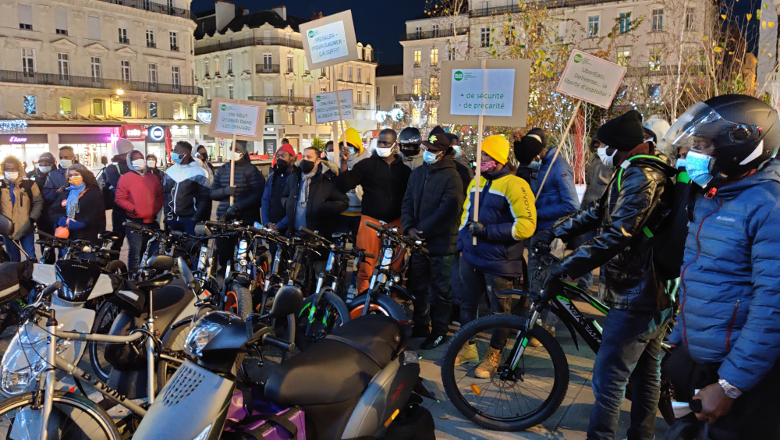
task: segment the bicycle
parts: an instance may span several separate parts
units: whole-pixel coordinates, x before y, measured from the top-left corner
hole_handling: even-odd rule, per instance
[[[569,380],[569,365],[563,349],[553,336],[536,322],[543,310],[548,308],[557,315],[570,331],[577,350],[579,345],[576,335],[580,335],[588,346],[597,354],[602,342],[602,330],[596,320],[585,318],[572,300],[582,300],[604,315],[609,314],[609,307],[574,284],[559,279],[552,287],[554,294],[545,299],[540,296],[532,298],[526,317],[515,315],[494,315],[478,318],[462,328],[454,335],[445,352],[442,363],[442,379],[447,396],[459,412],[468,419],[488,429],[502,431],[521,431],[544,422],[559,408],[567,392]],[[477,379],[474,373],[476,366],[470,368],[455,363],[459,352],[468,342],[476,340],[478,360],[485,360],[492,334],[504,331],[508,336],[505,347],[501,350],[495,370],[488,379]],[[675,420],[671,402],[673,395],[670,383],[662,376],[661,395],[658,406],[666,422],[671,425]],[[540,260],[545,267],[559,260],[538,246],[532,252],[542,253]],[[528,293],[520,289],[503,292],[515,296],[527,297]],[[527,343],[534,337],[541,345],[535,348]],[[663,349],[668,357],[671,348],[664,343]],[[630,388],[625,394],[630,397]]]

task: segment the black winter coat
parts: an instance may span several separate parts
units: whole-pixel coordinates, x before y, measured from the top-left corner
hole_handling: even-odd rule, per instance
[[[643,230],[646,226],[652,230],[671,210],[675,169],[663,163],[650,159],[634,159],[622,174],[622,189],[618,190],[618,173],[616,173],[604,195],[576,213],[557,222],[553,227],[554,235],[565,242],[586,232],[602,228],[602,233],[583,244],[563,260],[562,265],[565,273],[572,278],[577,278],[602,265],[605,272],[606,288],[605,302],[608,306],[623,310],[652,312],[666,309],[671,305],[663,282],[654,268],[652,243]]]
[[[337,181],[341,190],[346,192],[359,185],[363,187],[362,207],[361,214],[387,222],[391,222],[401,217],[401,206],[412,170],[404,164],[401,156],[397,155],[392,163],[388,164],[385,159],[374,153],[372,156],[356,163],[351,170],[339,174]]]
[[[104,173],[105,184],[104,205],[105,209],[115,209],[120,210],[122,209],[115,205],[114,200],[119,178],[130,171],[127,165],[126,154],[117,154],[112,159],[112,163],[107,166]]]
[[[71,230],[69,236],[69,240],[76,240],[81,239],[88,240],[95,245],[100,245],[102,241],[98,239],[98,234],[106,230],[106,215],[103,203],[103,196],[100,187],[96,186],[90,186],[79,199],[79,209],[75,216],[74,221],[87,223],[85,227],[77,230]],[[68,199],[69,191],[62,191],[51,206],[49,213],[51,224],[56,225],[60,218],[66,215],[66,208],[62,203]]]
[[[318,231],[321,236],[329,238],[336,228],[340,213],[345,211],[349,206],[349,197],[337,187],[335,174],[321,165],[321,167],[313,177],[309,185],[309,197],[306,212],[306,218],[307,230]],[[288,224],[287,235],[294,235],[295,212],[299,197],[302,171],[297,166],[287,179],[287,184],[282,195],[282,203],[286,209]]]
[[[455,163],[451,154],[446,156],[440,161],[432,165],[426,163],[412,172],[403,201],[401,218],[404,233],[408,233],[409,229],[414,228],[422,232],[419,236],[425,240],[425,246],[431,255],[438,256],[452,255],[456,252],[459,221],[464,199],[464,194],[462,180],[456,169]]]
[[[250,161],[243,157],[235,163],[235,177],[234,184],[236,188],[234,203],[238,209],[238,219],[249,225],[260,220],[260,209],[265,183],[265,177]],[[220,201],[217,210],[217,218],[222,218],[230,205],[230,197],[226,190],[230,185],[230,163],[226,163],[217,170],[210,190],[211,200]]]

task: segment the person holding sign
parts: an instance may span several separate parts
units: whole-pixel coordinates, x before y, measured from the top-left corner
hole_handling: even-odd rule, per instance
[[[488,294],[491,311],[496,314],[511,314],[512,296],[499,293],[514,288],[515,280],[523,276],[524,241],[532,236],[536,229],[536,211],[533,194],[528,183],[514,175],[515,170],[508,162],[510,149],[509,142],[501,135],[493,135],[485,139],[482,144],[481,172],[479,186],[479,221],[473,221],[475,194],[477,182],[473,179],[469,186],[461,220],[458,238],[458,248],[462,253],[460,264],[460,278],[462,282],[460,312],[460,324],[464,326],[476,319],[478,304],[483,292]],[[474,371],[477,378],[489,378],[501,362],[501,351],[505,346],[509,329],[492,334],[488,354]],[[479,361],[475,341],[472,341],[460,349],[458,360],[462,363]],[[475,245],[473,238],[477,238]]]
[[[432,135],[422,146],[425,164],[412,172],[402,204],[401,220],[404,233],[414,238],[424,240],[429,255],[412,254],[408,274],[408,286],[414,297],[413,337],[427,337],[420,347],[425,350],[435,348],[445,342],[450,319],[451,301],[451,273],[457,241],[458,221],[463,199],[462,181],[456,169],[454,159],[455,153],[448,138],[442,135]],[[432,321],[432,330],[428,327]]]
[[[602,231],[559,262],[550,265],[542,273],[542,296],[552,291],[550,287],[553,280],[567,277],[577,278],[599,267],[604,269],[605,285],[603,301],[611,308],[603,327],[603,342],[598,352],[593,371],[593,387],[595,402],[591,412],[588,439],[615,439],[621,405],[630,376],[634,383],[630,426],[627,437],[648,440],[653,438],[660,387],[660,365],[663,354],[662,343],[667,323],[672,316],[671,301],[653,262],[652,229],[657,227],[662,213],[669,210],[673,201],[676,170],[657,157],[653,143],[646,143],[640,114],[634,109],[599,127],[596,137],[603,145],[598,152],[605,164],[622,168],[613,178],[603,196],[575,214],[564,219],[534,237],[535,241],[550,244],[556,237],[566,241],[600,227]]]
[[[352,169],[360,162],[369,157],[367,152],[363,147],[362,140],[358,131],[354,128],[350,127],[345,132],[340,142],[340,169],[336,174],[342,173]],[[350,203],[348,209],[342,212],[337,231],[351,234],[354,238],[357,236],[358,230],[361,224],[360,220],[364,191],[363,186],[355,186],[346,191]]]

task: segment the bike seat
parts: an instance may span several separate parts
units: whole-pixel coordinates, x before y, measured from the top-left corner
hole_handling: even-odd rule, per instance
[[[167,271],[172,270],[176,262],[173,257],[165,255],[152,255],[147,261],[146,267],[162,271]]]
[[[117,233],[112,231],[105,231],[98,234],[98,239],[101,240],[106,240],[117,241],[120,237],[121,236]]]
[[[171,283],[174,278],[172,274],[168,273],[154,278],[150,280],[140,282],[136,284],[136,288],[143,291],[151,291],[162,287],[167,285]]]

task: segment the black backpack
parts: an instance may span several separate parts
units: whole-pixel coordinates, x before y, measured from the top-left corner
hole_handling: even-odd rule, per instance
[[[108,170],[110,166],[106,167],[101,174],[100,179],[98,182],[101,189],[103,200],[104,206],[106,210],[114,209],[115,188],[112,188],[108,180]],[[116,169],[118,176],[121,177],[122,173],[120,166],[117,164],[112,164]]]

